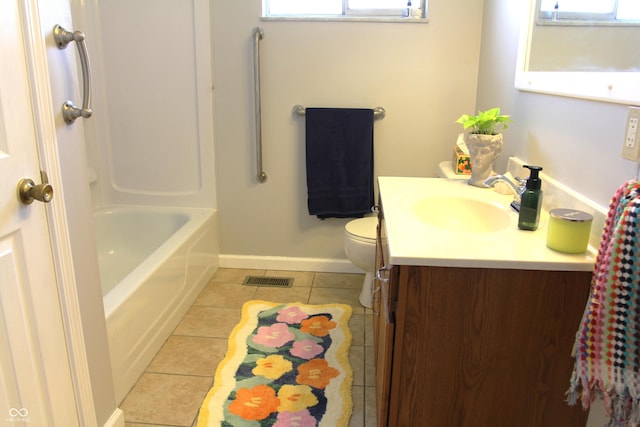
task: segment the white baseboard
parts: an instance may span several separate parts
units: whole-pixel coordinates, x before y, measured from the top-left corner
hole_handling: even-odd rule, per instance
[[[104,427],[125,427],[125,420],[124,413],[120,408],[116,408],[109,419],[104,425]]]
[[[323,272],[346,273],[362,273],[364,272],[352,264],[349,260],[341,259],[311,258],[280,257],[268,256],[257,256],[224,254],[220,254],[219,259],[220,267],[225,268],[266,269],[272,270],[295,271],[310,271]]]

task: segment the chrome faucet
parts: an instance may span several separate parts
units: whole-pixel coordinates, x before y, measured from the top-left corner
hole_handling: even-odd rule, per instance
[[[515,211],[519,212],[520,208],[521,198],[522,195],[526,189],[526,179],[515,178],[519,185],[517,185],[504,175],[494,175],[487,178],[484,182],[484,184],[491,187],[495,186],[495,184],[499,182],[503,182],[507,184],[509,189],[513,192],[514,196],[514,200],[510,204]]]

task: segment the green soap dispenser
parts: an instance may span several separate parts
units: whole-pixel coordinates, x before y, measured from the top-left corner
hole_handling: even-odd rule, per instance
[[[519,229],[532,231],[537,229],[539,220],[543,193],[541,189],[541,181],[538,175],[541,170],[542,172],[542,167],[526,165],[524,167],[530,170],[530,175],[526,182],[526,188],[521,197],[521,203],[519,215],[518,226]]]

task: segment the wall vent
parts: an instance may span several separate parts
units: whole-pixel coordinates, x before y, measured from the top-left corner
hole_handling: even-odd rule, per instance
[[[242,284],[248,286],[257,286],[280,287],[291,287],[293,283],[294,279],[293,278],[279,277],[253,276],[246,276]]]

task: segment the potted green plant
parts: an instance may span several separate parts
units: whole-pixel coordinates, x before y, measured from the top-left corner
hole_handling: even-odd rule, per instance
[[[474,116],[463,114],[456,122],[462,124],[465,131],[470,129],[469,133],[473,134],[494,135],[498,134],[497,130],[499,125],[501,126],[499,130],[503,130],[508,127],[507,123],[511,121],[510,115],[501,115],[499,106],[483,112],[481,111]]]
[[[464,140],[469,151],[471,166],[471,176],[468,184],[480,187],[487,187],[484,181],[493,174],[493,164],[496,158],[501,154],[503,145],[503,137],[501,131],[507,128],[511,119],[509,115],[500,114],[501,109],[497,107],[484,111],[480,111],[477,115],[471,116],[464,113],[456,122],[463,125],[464,132]]]

